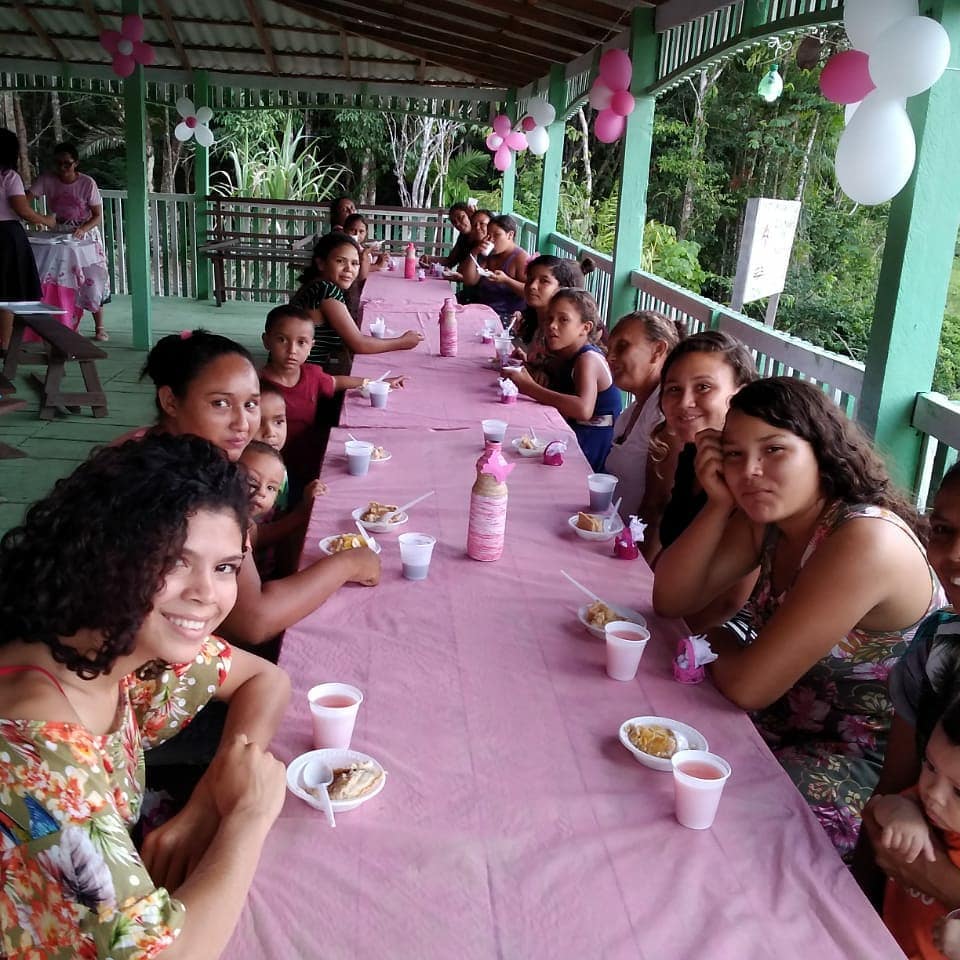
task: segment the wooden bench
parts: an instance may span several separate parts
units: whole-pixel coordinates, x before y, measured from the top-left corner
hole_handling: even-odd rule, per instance
[[[42,419],[53,419],[62,408],[78,413],[81,406],[91,406],[94,417],[105,417],[108,412],[106,396],[101,384],[95,361],[108,357],[106,352],[84,337],[66,327],[48,314],[14,313],[14,328],[2,373],[5,380],[11,383],[23,356],[23,333],[28,327],[48,345],[46,377],[41,382],[41,404],[39,414]],[[67,361],[78,361],[85,391],[64,391],[61,386]]]

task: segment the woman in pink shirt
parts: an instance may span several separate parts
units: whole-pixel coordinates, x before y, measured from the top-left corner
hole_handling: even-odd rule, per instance
[[[47,198],[48,209],[55,215],[60,229],[69,232],[78,240],[89,238],[96,246],[98,260],[92,269],[85,270],[84,284],[77,292],[77,305],[93,314],[95,322],[95,339],[103,341],[109,339],[103,325],[102,307],[109,295],[109,276],[100,228],[102,221],[102,199],[95,181],[89,176],[78,171],[78,150],[72,143],[61,143],[54,148],[54,172],[42,174],[31,185],[27,194],[28,200],[43,196]]]
[[[21,220],[52,227],[56,225],[55,217],[41,215],[32,209],[27,200],[21,178],[17,172],[20,145],[14,132],[0,128],[0,301],[41,300],[41,288],[36,266]],[[0,309],[0,356],[4,355],[12,333],[13,315],[10,311]]]

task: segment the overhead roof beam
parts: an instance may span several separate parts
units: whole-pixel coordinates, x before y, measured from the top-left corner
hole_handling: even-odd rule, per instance
[[[697,19],[722,8],[732,5],[735,0],[668,0],[657,7],[655,18],[655,29],[658,33]]]
[[[105,31],[106,27],[98,12],[94,6],[92,0],[81,0],[81,4],[84,12],[92,24],[98,35]]]
[[[591,18],[585,20],[578,12],[569,10],[563,14],[537,5],[521,3],[510,0],[472,0],[457,5],[474,16],[482,16],[491,11],[507,15],[521,22],[547,27],[557,32],[576,38],[587,38],[595,43],[602,42],[609,30],[609,24],[596,22]]]
[[[254,0],[245,0],[245,4],[259,42],[262,48],[269,68],[272,74],[278,76],[279,72],[271,41],[259,11]]]
[[[14,0],[13,5],[14,7],[27,23],[36,37],[50,50],[54,58],[60,62],[65,62],[65,59],[61,52],[44,28],[26,5],[18,0]]]
[[[155,0],[157,8],[161,15],[167,36],[177,53],[181,66],[186,70],[192,72],[193,68],[188,55],[179,35],[171,12],[166,0]]]

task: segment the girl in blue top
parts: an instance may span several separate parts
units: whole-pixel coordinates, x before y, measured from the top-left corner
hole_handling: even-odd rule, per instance
[[[602,330],[598,306],[590,293],[580,289],[562,288],[551,299],[546,323],[543,329],[546,348],[551,359],[547,369],[548,386],[539,386],[526,368],[505,369],[502,374],[516,383],[521,393],[539,402],[555,407],[572,427],[585,456],[595,471],[600,471],[612,444],[614,422],[621,411],[620,392],[613,386],[613,379],[601,347],[597,345]]]

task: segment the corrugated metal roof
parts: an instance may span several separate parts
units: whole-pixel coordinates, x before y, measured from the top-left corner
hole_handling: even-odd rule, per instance
[[[146,41],[155,46],[156,62],[147,75],[161,81],[165,70],[225,72],[275,79],[361,80],[371,83],[438,84],[476,89],[522,86],[544,75],[552,63],[568,63],[621,32],[633,0],[436,0],[150,0],[144,13]],[[101,28],[119,29],[121,0],[32,0],[20,10],[8,0],[0,0],[0,59],[42,61],[61,66],[109,66],[111,59],[98,40]]]

